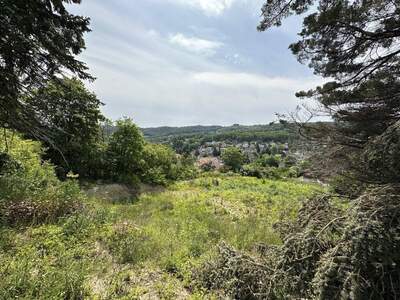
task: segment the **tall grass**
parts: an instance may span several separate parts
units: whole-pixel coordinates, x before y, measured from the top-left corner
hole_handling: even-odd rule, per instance
[[[320,187],[292,181],[274,181],[236,176],[224,176],[214,177],[206,176],[192,181],[178,182],[162,192],[143,194],[131,204],[115,204],[99,199],[82,200],[85,204],[83,210],[58,218],[55,222],[24,228],[0,227],[0,299],[134,299],[140,297],[158,297],[162,299],[199,299],[212,298],[217,296],[192,288],[192,269],[213,255],[215,246],[223,240],[242,250],[251,251],[260,243],[280,244],[279,236],[274,232],[272,224],[278,220],[294,218],[303,199],[318,191]]]

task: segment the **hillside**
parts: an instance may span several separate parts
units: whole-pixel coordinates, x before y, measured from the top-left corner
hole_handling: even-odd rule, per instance
[[[206,142],[232,140],[241,141],[252,141],[256,140],[261,141],[268,141],[287,142],[290,138],[292,134],[293,128],[290,124],[278,124],[272,123],[268,125],[248,125],[250,126],[236,124],[231,126],[198,126],[176,127],[141,128],[146,139],[152,142],[164,143],[168,143],[178,139],[193,140],[197,140],[202,143]]]
[[[260,1],[212,0],[174,0],[162,1],[0,0],[0,300],[129,300],[133,299],[328,300],[400,299],[400,1],[264,0]],[[194,119],[198,126],[140,128],[140,124],[193,125]],[[293,65],[295,60],[309,68]]]
[[[294,218],[303,199],[322,189],[318,186],[291,181],[275,181],[235,176],[216,176],[205,176],[194,180],[178,182],[165,190],[145,193],[138,198],[125,202],[112,201],[103,195],[94,195],[86,201],[82,212],[62,219],[58,223],[24,228],[0,228],[0,278],[0,299],[138,299],[198,299],[211,298],[217,296],[200,288],[193,277],[197,268],[215,254],[218,244],[224,241],[248,253],[254,252],[258,244],[279,245],[281,241],[272,225],[283,218],[287,220]]]

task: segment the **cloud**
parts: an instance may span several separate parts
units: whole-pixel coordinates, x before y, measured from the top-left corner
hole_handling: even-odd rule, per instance
[[[277,90],[291,91],[304,88],[304,86],[312,86],[320,83],[315,80],[315,78],[305,78],[300,80],[287,77],[270,77],[253,73],[237,72],[201,72],[193,74],[193,80],[198,82],[220,87],[223,88],[253,88]]]
[[[236,0],[171,0],[174,2],[182,5],[186,5],[202,11],[207,15],[210,16],[217,16],[222,14],[225,10],[230,8],[234,2]]]
[[[293,95],[296,91],[314,87],[319,81],[311,73],[297,68],[297,63],[287,49],[288,41],[281,41],[284,35],[280,33],[268,34],[266,39],[255,30],[257,19],[247,15],[249,10],[245,3],[251,4],[257,0],[205,1],[195,0],[121,0],[117,3],[94,1],[85,1],[74,9],[81,14],[91,16],[93,31],[87,38],[87,49],[80,58],[89,65],[92,74],[99,79],[89,85],[106,105],[103,110],[107,117],[117,119],[123,116],[131,116],[141,126],[212,124],[226,125],[236,123],[251,124],[268,122],[274,119],[274,113],[278,112],[283,113],[294,110],[300,101]],[[223,13],[227,14],[219,18],[210,18],[206,14],[218,15]],[[181,4],[181,10],[170,4]],[[190,7],[198,11],[194,14]]]
[[[177,45],[182,48],[188,51],[207,56],[211,56],[215,54],[217,49],[223,46],[223,44],[219,42],[202,39],[194,37],[188,37],[180,33],[170,36],[169,41],[172,44]]]
[[[200,70],[189,68],[172,60],[170,55],[161,59],[158,54],[153,55],[119,43],[120,53],[114,54],[111,50],[98,53],[99,57],[110,62],[105,64],[98,60],[91,59],[94,69],[94,75],[102,74],[94,84],[95,89],[107,104],[104,108],[106,115],[114,119],[124,116],[134,117],[135,121],[141,126],[177,125],[214,124],[228,125],[235,123],[247,124],[266,123],[273,120],[276,112],[284,113],[293,111],[300,102],[293,96],[297,90],[310,88],[316,85],[315,78],[271,77],[260,74],[223,69],[219,70],[211,70],[209,65],[199,65]]]

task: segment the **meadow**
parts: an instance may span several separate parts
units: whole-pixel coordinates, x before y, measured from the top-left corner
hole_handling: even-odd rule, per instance
[[[139,298],[180,299],[220,298],[218,294],[213,294],[198,287],[193,277],[194,270],[213,257],[219,244],[224,242],[250,254],[259,244],[278,245],[282,242],[273,228],[273,223],[294,218],[303,200],[323,189],[319,186],[298,181],[284,181],[260,179],[227,174],[207,174],[190,181],[179,181],[161,190],[150,191],[128,201],[117,201],[92,195],[85,200],[81,210],[56,222],[34,226],[0,227],[0,299],[135,299]]]

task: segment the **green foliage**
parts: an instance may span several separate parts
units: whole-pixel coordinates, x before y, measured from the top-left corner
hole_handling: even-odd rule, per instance
[[[177,180],[193,179],[197,174],[194,165],[194,159],[188,155],[186,156],[177,155],[170,147],[158,144],[146,144],[143,153],[143,167],[141,175],[143,182],[152,184],[167,185],[167,184]]]
[[[349,1],[303,0],[297,1],[279,0],[265,2],[262,11],[262,19],[259,29],[264,30],[281,24],[282,20],[293,14],[309,13],[304,19],[300,40],[289,47],[301,62],[306,63],[319,75],[333,80],[312,90],[298,93],[298,97],[311,97],[320,102],[322,111],[332,116],[334,123],[328,126],[305,125],[302,129],[304,133],[328,143],[329,147],[324,160],[332,159],[332,168],[350,171],[363,182],[386,183],[398,182],[398,177],[391,170],[391,175],[385,174],[388,169],[396,169],[396,155],[391,155],[396,149],[398,134],[392,129],[399,120],[400,104],[399,98],[400,84],[399,76],[400,64],[400,53],[395,45],[400,37],[400,33],[394,29],[400,26],[400,20],[397,13],[400,7],[399,2],[382,0],[374,1]],[[386,134],[386,141],[393,140],[392,149],[382,156],[385,146],[381,136]],[[387,161],[388,157],[392,156],[391,166],[382,167]]]
[[[210,259],[214,252],[214,246],[223,240],[244,251],[252,251],[257,245],[266,243],[278,245],[282,242],[272,225],[281,219],[294,219],[302,199],[318,191],[320,187],[293,182],[283,182],[224,175],[216,177],[205,176],[192,181],[178,182],[162,192],[144,194],[131,204],[115,204],[92,198],[79,213],[64,217],[54,224],[16,229],[0,227],[0,295],[0,299],[80,299],[84,298],[117,299],[154,296],[171,298],[216,299],[211,292],[194,287],[192,269]]]
[[[84,83],[76,78],[71,79],[66,78],[50,81],[48,85],[37,90],[28,101],[36,110],[41,112],[42,122],[46,124],[46,130],[49,132],[50,140],[45,144],[48,148],[45,158],[49,160],[58,167],[59,176],[64,177],[70,170],[84,178],[94,178],[99,177],[98,170],[103,168],[101,161],[102,144],[100,138],[100,122],[105,120],[100,111],[101,103],[96,96],[85,88]]]
[[[281,160],[281,156],[279,155],[269,155],[267,154],[262,156],[255,161],[255,163],[260,165],[264,167],[279,167]]]
[[[244,165],[241,171],[241,174],[245,176],[250,176],[258,178],[279,179],[291,178],[295,178],[298,177],[297,169],[293,168],[286,168],[268,167],[264,167],[254,163],[253,163],[251,164]]]
[[[41,162],[41,156],[43,153],[40,143],[27,140],[23,140],[20,136],[7,131],[0,141],[0,149],[7,152],[10,162],[0,176],[0,217],[2,222],[7,224],[34,223],[50,222],[54,221],[58,218],[75,211],[80,208],[83,196],[80,192],[78,185],[72,181],[60,182],[56,177],[53,166],[46,162]]]
[[[133,246],[125,248],[140,249],[140,254],[131,254],[142,262],[142,256],[156,263],[165,270],[184,277],[189,281],[191,270],[189,262],[194,263],[202,258],[217,242],[225,239],[241,249],[249,250],[256,244],[262,242],[280,244],[279,237],[273,232],[272,224],[284,216],[289,218],[294,217],[300,204],[298,200],[317,191],[317,187],[288,182],[263,181],[254,178],[236,177],[218,177],[214,178],[206,176],[193,181],[177,183],[161,194],[144,194],[130,207],[119,205],[116,211],[117,215],[123,220],[132,220],[136,224],[127,226],[132,230],[132,245],[140,242],[142,246]],[[219,181],[217,186],[214,181]],[[120,245],[115,248],[120,249]]]
[[[111,136],[108,142],[107,151],[107,163],[110,169],[110,177],[115,180],[126,183],[132,184],[136,183],[140,180],[144,183],[156,185],[166,185],[174,180],[191,178],[195,175],[194,162],[189,156],[179,156],[168,146],[157,144],[146,143],[138,127],[129,119],[117,121],[117,129]]]
[[[182,156],[178,156],[178,160],[175,166],[174,167],[176,176],[175,177],[176,180],[185,180],[194,179],[198,175],[198,171],[196,167],[195,166],[195,160],[192,156],[188,155],[180,155]]]
[[[0,227],[0,260],[4,263],[0,264],[0,299],[81,299],[89,297],[88,285],[87,281],[89,273],[93,271],[91,258],[96,254],[94,233],[104,226],[104,221],[110,221],[111,217],[98,208],[98,210],[85,210],[77,214],[62,219],[54,225],[45,225],[18,230],[12,230]],[[13,233],[13,244],[4,244],[5,237]]]
[[[251,126],[235,125],[226,127],[218,126],[201,126],[171,127],[143,128],[142,130],[146,139],[152,142],[171,144],[174,150],[181,154],[188,153],[196,149],[203,143],[215,141],[244,142],[256,141],[261,142],[272,142],[283,143],[291,141],[295,137],[292,124],[270,124],[268,125],[255,125]]]
[[[118,181],[133,184],[137,183],[138,179],[138,175],[140,172],[140,168],[141,158],[145,142],[141,132],[131,119],[123,119],[116,122],[117,129],[112,135],[109,140],[107,150],[107,156],[110,172],[110,177]]]
[[[153,184],[166,185],[170,180],[174,180],[178,177],[176,165],[178,160],[174,151],[170,147],[162,145],[154,144],[146,144],[143,150],[141,164],[141,172],[140,176],[143,182]]]
[[[89,18],[73,15],[66,10],[65,3],[80,3],[76,0],[69,1],[55,0],[43,1],[39,0],[23,1],[0,0],[0,29],[3,37],[0,42],[0,81],[1,85],[0,94],[0,126],[8,126],[23,132],[27,132],[44,139],[48,136],[42,127],[46,125],[46,118],[41,110],[36,110],[22,95],[29,96],[33,88],[44,85],[50,80],[68,71],[84,79],[91,78],[87,71],[85,64],[75,59],[76,55],[80,54],[85,47],[84,34],[89,31]]]
[[[371,180],[376,183],[398,183],[400,180],[400,176],[399,172],[400,168],[400,121],[391,126],[382,134],[371,140],[369,144],[365,148],[361,156],[362,164],[359,173],[361,178],[365,180]]]
[[[239,171],[245,161],[245,157],[240,149],[239,149],[235,147],[227,147],[222,153],[221,157],[223,162],[226,166],[234,171]]]
[[[151,254],[154,248],[148,235],[147,235],[139,228],[133,224],[128,222],[116,224],[108,231],[103,239],[111,254],[122,264],[128,263],[135,264],[139,263],[151,257]]]
[[[206,287],[212,289],[224,289],[228,295],[236,298],[257,299],[259,294],[268,299],[379,299],[396,299],[400,293],[400,279],[398,268],[400,258],[398,253],[400,232],[398,203],[399,199],[399,187],[395,185],[387,185],[372,189],[350,203],[329,195],[323,195],[304,203],[295,221],[285,221],[278,223],[275,227],[283,239],[283,244],[278,247],[266,247],[259,253],[248,255],[225,245],[221,245],[219,253],[213,260],[206,262],[198,272],[198,280]]]
[[[286,157],[284,158],[280,155],[272,155],[264,154],[251,163],[244,165],[240,173],[245,176],[250,176],[260,178],[279,179],[290,178],[294,178],[299,177],[300,171],[299,167],[296,166],[297,161],[291,157]]]
[[[354,199],[360,196],[366,188],[367,186],[366,184],[362,184],[359,180],[353,173],[348,172],[338,175],[332,176],[329,181],[330,187],[334,193],[336,193],[339,195],[350,198],[350,199]]]
[[[33,253],[27,253],[19,255],[8,264],[8,269],[1,267],[0,274],[3,279],[0,285],[0,298],[5,299],[17,298],[22,299],[84,299],[85,293],[83,284],[84,277],[80,270],[83,267],[78,263],[69,264],[72,262],[59,261],[60,265],[56,266],[52,265],[48,262],[44,263],[39,259],[33,260]]]

